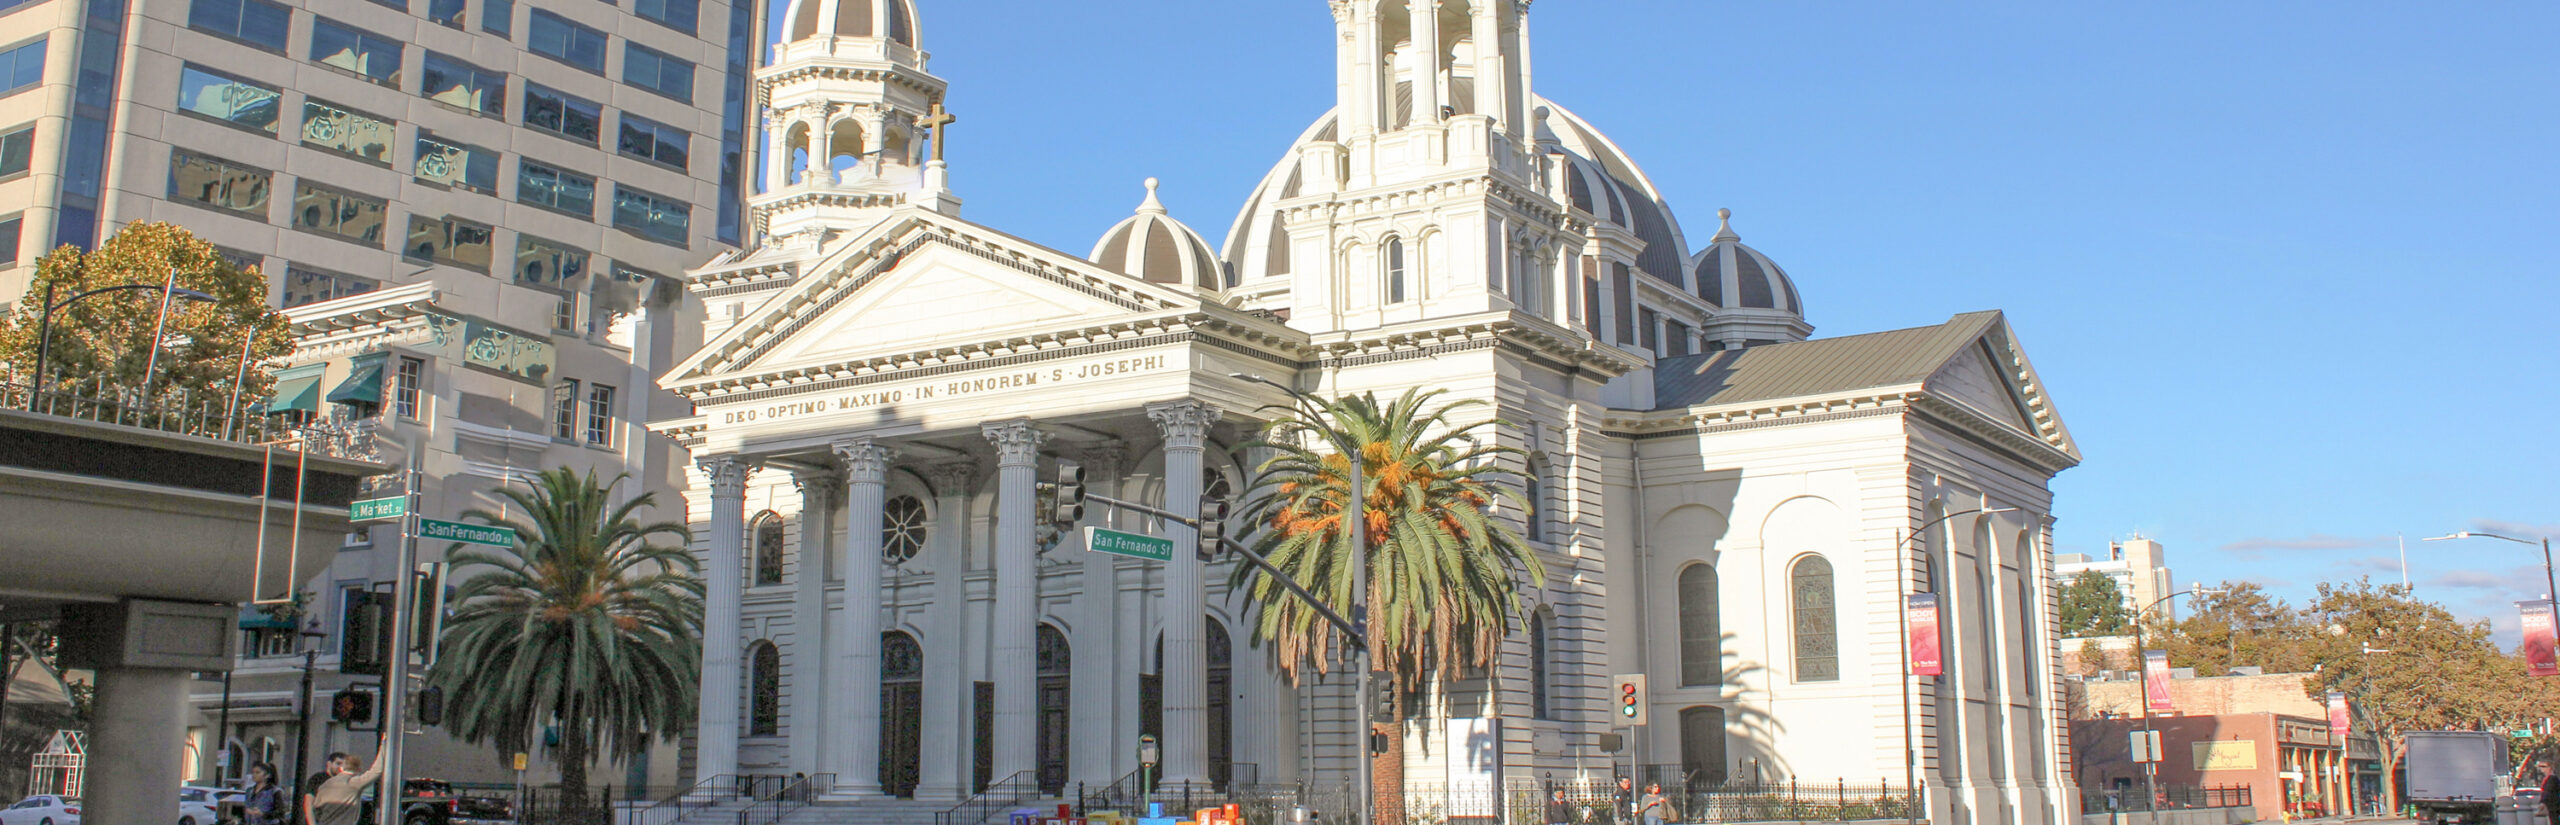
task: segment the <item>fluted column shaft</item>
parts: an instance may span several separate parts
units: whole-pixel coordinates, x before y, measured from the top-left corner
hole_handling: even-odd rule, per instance
[[[926,551],[933,574],[933,594],[924,641],[923,718],[919,783],[915,796],[920,799],[956,800],[964,796],[964,746],[985,731],[969,732],[971,687],[966,680],[965,660],[979,648],[966,637],[965,580],[969,514],[978,469],[971,461],[936,464],[927,471],[937,499]]]
[[[1205,600],[1202,565],[1196,554],[1197,532],[1191,527],[1167,520],[1166,533],[1175,546],[1172,558],[1166,565],[1164,600],[1163,710],[1164,716],[1164,780],[1173,783],[1207,782],[1207,728]],[[1209,427],[1220,415],[1214,406],[1190,400],[1148,405],[1147,412],[1164,437],[1165,509],[1183,517],[1197,517],[1203,485],[1203,460]]]
[[[1069,731],[1070,780],[1107,785],[1120,775],[1114,759],[1135,737],[1118,734],[1117,719],[1135,716],[1134,703],[1120,700],[1135,695],[1114,690],[1121,662],[1114,653],[1119,621],[1116,555],[1087,551],[1080,554],[1082,585],[1077,607],[1081,615],[1073,628],[1069,707],[1073,710]],[[1116,445],[1083,448],[1077,456],[1087,473],[1089,488],[1099,495],[1120,498],[1118,484],[1125,462],[1125,451]],[[1111,508],[1089,506],[1084,525],[1108,526]]]
[[[1047,436],[1026,420],[981,425],[983,434],[995,445],[998,459],[995,590],[991,634],[991,679],[994,691],[992,781],[1000,781],[1036,767],[1036,597],[1035,520],[1040,517],[1037,506],[1037,458]]]
[[[842,735],[831,740],[830,747],[841,754],[836,788],[844,794],[875,794],[879,792],[881,665],[881,579],[885,486],[893,452],[867,438],[834,443],[833,448],[844,469],[847,494],[847,512],[839,562],[844,578],[842,608],[836,625],[842,688],[833,692],[843,710],[830,715],[846,722]]]
[[[837,673],[833,648],[841,641],[826,629],[825,573],[828,544],[835,535],[835,509],[843,484],[832,472],[808,471],[793,474],[801,498],[799,539],[793,571],[793,638],[789,660],[791,684],[788,734],[792,767],[796,772],[842,774],[843,767],[832,747],[836,701],[828,694],[832,686],[843,685],[843,675]]]
[[[741,581],[745,537],[744,520],[746,479],[754,468],[734,456],[713,456],[697,462],[710,487],[711,511],[707,532],[703,639],[697,729],[696,781],[737,772],[738,744],[742,714],[742,676],[740,667]]]
[[[1502,67],[1502,42],[1500,34],[1499,11],[1496,3],[1477,2],[1472,5],[1472,20],[1475,63],[1474,69],[1475,113],[1504,121],[1505,131],[1517,132],[1519,126],[1509,123],[1506,98],[1508,94]]]
[[[1441,48],[1438,21],[1438,3],[1434,0],[1408,0],[1409,23],[1415,55],[1413,83],[1413,123],[1418,124],[1441,124],[1442,97],[1438,83]]]

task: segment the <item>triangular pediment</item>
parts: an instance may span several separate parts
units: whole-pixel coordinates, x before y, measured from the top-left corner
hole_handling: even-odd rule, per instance
[[[2001,315],[1991,312],[1975,333],[1951,344],[1939,365],[1922,386],[1932,399],[1964,409],[1995,425],[2012,429],[2062,452],[2076,462],[2081,456],[2034,370],[2015,340],[2011,329]]]
[[[868,231],[831,240],[796,283],[775,294],[677,368],[667,381],[670,386],[718,377],[813,368],[883,355],[950,347],[960,343],[998,341],[1198,310],[1204,298],[1186,289],[1148,283],[1097,267],[1079,258],[935,212],[907,209]]]

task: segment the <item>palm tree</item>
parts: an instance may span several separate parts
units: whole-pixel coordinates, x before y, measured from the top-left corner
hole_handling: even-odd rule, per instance
[[[1511,526],[1491,513],[1497,501],[1523,502],[1497,461],[1519,450],[1479,444],[1478,433],[1500,423],[1492,419],[1458,426],[1454,414],[1482,402],[1463,401],[1431,406],[1440,391],[1409,390],[1387,405],[1370,393],[1327,400],[1301,396],[1296,411],[1268,425],[1259,441],[1247,446],[1271,449],[1246,497],[1245,520],[1258,553],[1332,606],[1343,607],[1365,598],[1373,667],[1390,674],[1389,706],[1403,708],[1402,696],[1420,692],[1435,675],[1444,682],[1494,665],[1502,639],[1522,614],[1518,589],[1544,581],[1544,566]],[[1231,584],[1247,588],[1258,610],[1254,639],[1274,644],[1278,665],[1295,684],[1307,669],[1327,673],[1345,642],[1313,609],[1253,567],[1239,567]],[[1345,520],[1349,491],[1349,454],[1361,455],[1366,547],[1355,552]],[[1401,736],[1390,735],[1388,752],[1378,757],[1383,799],[1400,800]],[[1354,594],[1353,564],[1368,565],[1367,594]],[[1400,805],[1381,805],[1381,822],[1399,821]]]
[[[691,533],[679,522],[640,523],[633,514],[654,504],[650,493],[613,506],[611,492],[625,477],[599,484],[595,475],[557,468],[538,475],[528,489],[500,489],[522,521],[479,509],[464,517],[514,528],[519,539],[511,550],[464,550],[449,557],[456,571],[479,570],[462,581],[430,682],[447,692],[448,731],[470,744],[491,743],[500,754],[530,751],[538,733],[555,724],[565,807],[584,810],[587,769],[600,753],[623,757],[642,752],[652,736],[672,743],[694,716],[703,588],[685,545]],[[674,540],[672,545],[652,544],[657,536]]]

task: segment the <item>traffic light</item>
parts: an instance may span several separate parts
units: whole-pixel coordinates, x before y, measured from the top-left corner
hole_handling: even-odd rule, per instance
[[[1647,677],[1643,674],[1623,674],[1615,677],[1615,688],[1613,692],[1616,715],[1612,727],[1634,727],[1646,725],[1648,720]]]
[[[1387,690],[1385,686],[1392,683],[1393,676],[1387,671],[1372,671],[1370,677],[1370,717],[1372,722],[1378,724],[1392,724],[1400,721],[1398,701],[1393,691]]]
[[[372,590],[356,589],[347,592],[340,628],[340,672],[351,675],[380,676],[385,674],[390,654],[388,598]]]
[[[1226,523],[1229,512],[1229,504],[1225,499],[1203,494],[1200,502],[1197,553],[1199,560],[1205,563],[1216,560],[1224,551],[1223,543],[1226,535]]]
[[[439,726],[443,720],[445,708],[444,693],[440,687],[430,686],[419,691],[414,698],[414,711],[419,724],[423,726]]]
[[[332,695],[331,718],[340,724],[354,726],[372,723],[376,715],[376,696],[372,691],[354,688],[344,688]]]
[[[1084,469],[1074,462],[1059,461],[1057,467],[1057,476],[1050,520],[1063,529],[1079,524],[1083,519],[1086,494]]]
[[[445,617],[447,563],[418,563],[413,577],[411,639],[410,650],[421,667],[433,667],[436,662],[439,643]]]

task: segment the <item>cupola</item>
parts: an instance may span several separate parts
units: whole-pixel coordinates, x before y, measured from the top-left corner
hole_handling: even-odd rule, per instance
[[[1148,194],[1133,216],[1122,221],[1104,234],[1088,258],[1097,265],[1152,283],[1181,284],[1219,291],[1228,286],[1224,268],[1212,246],[1197,232],[1171,217],[1156,195],[1160,181],[1151,177],[1144,182]]]
[[[911,0],[793,0],[788,11],[789,28],[784,40],[794,42],[822,36],[853,38],[881,38],[913,48],[917,46],[916,17]]]
[[[1797,289],[1785,271],[1760,251],[1744,244],[1730,225],[1731,209],[1718,209],[1720,224],[1717,234],[1689,262],[1690,281],[1700,298],[1715,307],[1704,332],[1706,340],[1732,348],[1761,343],[1803,340],[1810,332]]]

